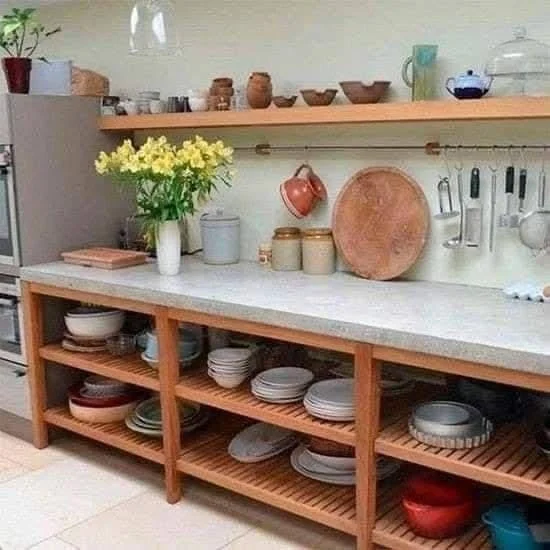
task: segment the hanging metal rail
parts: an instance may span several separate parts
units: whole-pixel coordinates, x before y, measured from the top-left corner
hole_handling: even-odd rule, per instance
[[[301,151],[305,153],[312,151],[421,151],[429,155],[438,155],[445,151],[449,152],[454,151],[519,151],[545,151],[550,148],[550,145],[535,144],[531,145],[502,144],[484,145],[441,144],[438,142],[429,142],[424,145],[333,145],[273,146],[267,143],[262,143],[254,146],[234,147],[235,152],[251,152],[265,156],[278,152],[288,152]]]

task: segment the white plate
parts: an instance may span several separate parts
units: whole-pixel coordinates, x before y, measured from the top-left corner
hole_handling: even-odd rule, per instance
[[[255,379],[257,382],[275,387],[289,388],[290,387],[302,387],[306,386],[313,381],[314,375],[312,372],[306,369],[295,367],[279,367],[266,370],[257,375]]]
[[[308,389],[308,395],[313,401],[325,403],[336,407],[340,406],[347,407],[353,406],[354,400],[354,379],[342,378],[341,379],[327,380],[315,383]]]
[[[229,454],[237,460],[248,463],[257,462],[273,457],[296,445],[298,441],[298,436],[290,430],[264,423],[257,423],[248,427],[235,436],[230,443],[228,449]]]
[[[333,475],[335,476],[310,472],[303,467],[300,462],[300,457],[303,453],[306,447],[300,446],[295,449],[291,454],[291,466],[299,473],[309,478],[319,481],[332,484],[350,486],[355,485],[356,479],[356,475]]]
[[[301,452],[298,457],[298,461],[301,467],[311,473],[335,476],[346,476],[355,475],[355,468],[349,469],[348,470],[336,469],[318,461],[314,458],[305,446],[301,445]]]
[[[356,457],[342,457],[325,455],[316,453],[306,448],[307,453],[317,462],[335,470],[340,470],[349,472],[351,471],[355,472],[356,464]]]
[[[288,404],[292,403],[299,402],[302,400],[302,396],[291,398],[273,398],[257,395],[253,392],[252,392],[255,397],[260,400],[266,402],[276,404]]]

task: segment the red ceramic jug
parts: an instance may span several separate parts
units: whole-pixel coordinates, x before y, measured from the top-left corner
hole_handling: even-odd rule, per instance
[[[289,211],[297,218],[302,218],[310,214],[315,207],[319,200],[325,200],[327,196],[326,188],[309,164],[301,164],[292,177],[281,184],[280,191],[283,200]]]

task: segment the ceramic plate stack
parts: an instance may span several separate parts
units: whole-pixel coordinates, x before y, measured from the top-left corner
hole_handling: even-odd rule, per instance
[[[291,465],[298,473],[315,480],[338,485],[355,485],[356,480],[355,469],[355,458],[343,457],[323,457],[308,450],[304,445],[300,445],[291,453]]]
[[[234,388],[238,386],[249,377],[255,365],[255,361],[253,357],[253,351],[249,348],[234,348],[226,347],[211,351],[208,355],[208,375],[215,380],[218,385],[227,388]]]
[[[279,367],[264,371],[256,376],[252,381],[251,386],[252,393],[259,399],[266,402],[283,404],[301,401],[314,377],[313,373],[307,369],[294,367]]]
[[[304,405],[309,414],[318,418],[331,421],[349,422],[355,420],[354,391],[354,379],[340,378],[318,382],[312,385],[305,396],[304,401]]]
[[[162,420],[160,399],[156,397],[142,402],[135,408],[131,414],[127,416],[125,421],[128,428],[136,432],[153,437],[162,438]],[[208,411],[201,408],[198,404],[189,402],[181,403],[180,410],[180,418],[181,428],[183,433],[188,433],[202,426],[208,421],[209,415]]]
[[[228,448],[229,455],[240,462],[249,463],[259,462],[278,455],[287,450],[297,445],[299,441],[299,436],[293,431],[265,423],[256,423],[244,429],[232,439]]]

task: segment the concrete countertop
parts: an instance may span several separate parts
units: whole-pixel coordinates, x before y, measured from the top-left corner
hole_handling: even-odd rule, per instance
[[[507,299],[500,290],[448,284],[412,281],[377,282],[361,279],[348,273],[339,273],[329,276],[308,276],[301,272],[275,272],[250,262],[227,266],[210,266],[197,259],[184,258],[182,274],[174,277],[159,276],[154,264],[112,271],[78,266],[59,262],[23,268],[20,274],[23,280],[230,317],[340,337],[348,339],[487,364],[515,370],[550,375],[550,303],[536,303]]]

